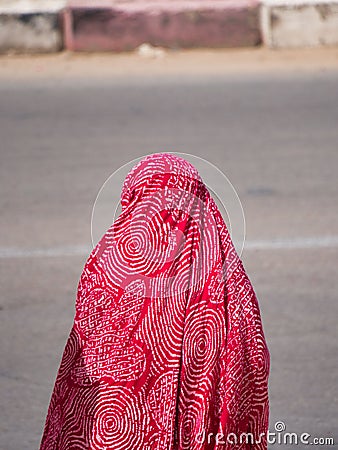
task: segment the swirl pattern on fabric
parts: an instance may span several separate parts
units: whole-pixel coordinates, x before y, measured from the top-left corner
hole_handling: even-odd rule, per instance
[[[40,450],[92,449],[141,450],[266,449],[269,413],[268,384],[270,357],[263,330],[258,302],[254,290],[231,240],[227,227],[215,203],[197,171],[189,162],[172,154],[161,153],[146,156],[126,175],[121,194],[122,212],[90,254],[79,280],[74,321],[62,358],[51,397],[41,443]],[[250,434],[249,442],[239,438],[243,433]]]

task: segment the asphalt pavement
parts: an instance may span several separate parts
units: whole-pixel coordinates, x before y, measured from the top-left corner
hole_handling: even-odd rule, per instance
[[[8,59],[6,76],[0,77],[1,232],[0,251],[1,278],[0,335],[1,341],[0,376],[1,389],[0,448],[4,450],[26,450],[38,448],[52,389],[64,346],[73,321],[77,283],[91,243],[90,226],[92,208],[99,189],[110,174],[129,161],[151,152],[176,151],[202,157],[218,167],[230,180],[239,195],[245,214],[247,236],[242,259],[259,299],[265,331],[271,355],[270,398],[271,406],[270,431],[278,420],[285,422],[286,432],[309,433],[312,437],[334,437],[338,446],[338,357],[338,290],[337,273],[338,251],[337,177],[338,155],[338,69],[314,67],[306,70],[271,69],[216,70],[202,68],[183,72],[170,70],[159,73],[146,69],[138,76],[131,72],[100,76],[102,62],[95,66],[89,57],[88,75],[85,69],[66,78],[60,70],[54,77],[44,66],[46,59],[41,58],[28,78],[14,74],[8,77]],[[118,201],[121,186],[116,185],[111,204]],[[285,449],[309,447],[300,443],[296,445],[277,445]],[[323,445],[317,448],[335,448]]]

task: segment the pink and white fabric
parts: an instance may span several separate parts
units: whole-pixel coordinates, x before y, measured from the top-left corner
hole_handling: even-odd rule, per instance
[[[74,321],[62,358],[49,406],[40,450],[101,450],[105,449],[136,450],[265,449],[269,410],[268,385],[270,358],[262,327],[259,307],[255,293],[237,254],[222,216],[195,168],[189,162],[172,154],[161,153],[147,156],[134,167],[125,179],[121,196],[122,211],[89,256],[79,280]]]

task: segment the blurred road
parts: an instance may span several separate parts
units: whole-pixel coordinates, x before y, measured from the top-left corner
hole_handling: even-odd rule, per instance
[[[271,354],[270,398],[271,402],[270,430],[278,419],[285,422],[287,430],[320,437],[334,436],[337,446],[338,388],[337,380],[338,352],[338,289],[337,274],[338,252],[337,176],[338,156],[338,50],[332,50],[329,58],[308,51],[303,61],[294,53],[275,52],[268,65],[264,54],[225,52],[214,53],[214,58],[206,53],[172,57],[159,61],[133,61],[138,57],[75,56],[0,59],[1,232],[0,251],[1,277],[0,335],[2,348],[0,363],[1,402],[0,448],[6,450],[36,449],[40,440],[51,392],[65,343],[72,324],[77,283],[90,245],[90,215],[97,192],[108,176],[122,165],[135,158],[152,152],[173,151],[189,153],[209,160],[226,174],[238,192],[244,208],[247,227],[247,243],[242,258],[260,301],[265,330]],[[115,203],[121,186],[116,186]],[[308,448],[300,443],[297,448]]]

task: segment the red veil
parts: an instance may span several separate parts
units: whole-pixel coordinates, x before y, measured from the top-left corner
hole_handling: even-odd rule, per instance
[[[166,153],[149,155],[139,162],[126,177],[121,194],[122,211],[89,256],[79,281],[74,322],[62,358],[49,406],[40,450],[64,450],[101,449],[135,450],[267,449],[269,354],[264,337],[257,298],[235,249],[222,216],[195,168],[182,158]]]

